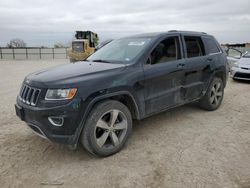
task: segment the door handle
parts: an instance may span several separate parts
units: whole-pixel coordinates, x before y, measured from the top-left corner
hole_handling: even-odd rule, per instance
[[[176,66],[179,68],[181,68],[185,66],[185,64],[184,63],[180,63]]]
[[[207,58],[207,62],[210,62],[214,59],[211,58]]]

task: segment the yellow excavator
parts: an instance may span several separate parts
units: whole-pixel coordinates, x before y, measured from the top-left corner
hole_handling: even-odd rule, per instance
[[[76,39],[72,41],[72,46],[67,52],[67,54],[69,58],[71,63],[78,61],[82,61],[87,59],[90,55],[94,53],[98,44],[99,40],[98,35],[95,33],[91,31],[76,31],[75,37]]]

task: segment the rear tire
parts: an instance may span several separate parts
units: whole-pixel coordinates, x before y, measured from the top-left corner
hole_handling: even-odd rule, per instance
[[[224,96],[224,86],[223,82],[221,78],[215,77],[211,83],[206,93],[200,101],[200,107],[203,109],[211,111],[218,109],[220,106]]]
[[[127,107],[121,103],[117,101],[112,100],[108,100],[100,103],[95,106],[90,113],[88,117],[80,138],[81,143],[87,151],[97,156],[104,157],[111,155],[118,152],[122,149],[131,133],[132,129],[132,119],[131,114]]]

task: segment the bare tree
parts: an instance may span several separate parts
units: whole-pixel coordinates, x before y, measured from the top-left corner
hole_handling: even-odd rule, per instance
[[[60,43],[56,43],[55,45],[54,43],[54,48],[64,48],[64,45]]]
[[[7,47],[11,48],[15,48],[26,47],[26,44],[22,39],[16,38],[12,39],[10,41],[7,45]]]

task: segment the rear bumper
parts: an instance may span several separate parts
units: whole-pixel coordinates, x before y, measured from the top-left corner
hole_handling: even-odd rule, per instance
[[[80,102],[76,100],[73,100],[67,104],[62,106],[53,107],[47,108],[42,108],[34,107],[27,105],[23,103],[19,100],[17,100],[17,104],[15,105],[16,111],[17,116],[19,116],[21,120],[25,121],[32,130],[34,132],[41,137],[58,143],[70,145],[75,145],[76,139],[77,131],[81,121],[81,111],[80,107],[75,108],[75,104]],[[49,117],[58,117],[63,118],[63,124],[60,126],[55,126],[50,122]]]

